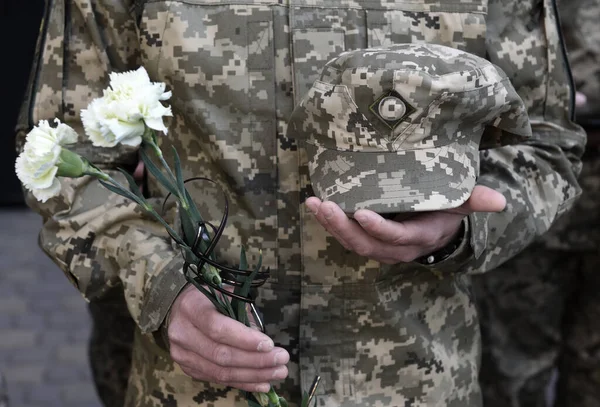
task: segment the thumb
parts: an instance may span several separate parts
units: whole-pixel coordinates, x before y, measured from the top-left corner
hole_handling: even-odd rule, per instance
[[[506,206],[506,198],[500,193],[488,187],[480,185],[476,185],[469,199],[461,206],[455,209],[448,210],[447,212],[465,215],[475,212],[501,212]]]

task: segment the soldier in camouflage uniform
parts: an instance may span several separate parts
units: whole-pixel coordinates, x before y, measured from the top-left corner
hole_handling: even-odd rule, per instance
[[[473,280],[481,317],[483,352],[481,382],[486,406],[535,407],[549,405],[548,395],[554,400],[557,406],[600,406],[600,283],[600,148],[600,26],[600,0],[572,0],[559,2],[562,22],[567,47],[577,89],[587,97],[587,103],[577,107],[577,119],[585,126],[588,133],[588,141],[583,159],[583,168],[579,181],[584,193],[570,212],[559,219],[550,231],[521,254],[494,271]],[[556,372],[559,376],[556,389],[553,385]]]
[[[107,84],[107,73],[145,66],[154,81],[165,81],[172,91],[173,118],[168,136],[160,139],[165,153],[173,146],[182,154],[185,177],[204,176],[215,180],[230,198],[230,220],[218,250],[220,260],[234,265],[244,244],[254,265],[260,248],[273,277],[260,291],[259,302],[270,338],[219,315],[183,278],[180,258],[162,227],[147,218],[135,205],[112,194],[90,179],[64,181],[61,196],[42,205],[28,197],[29,204],[45,218],[39,243],[90,303],[120,290],[136,327],[125,405],[142,407],[225,406],[245,406],[239,392],[230,388],[260,389],[268,380],[286,377],[277,384],[288,400],[296,401],[318,372],[323,378],[317,402],[321,406],[394,405],[481,406],[481,395],[477,379],[479,360],[479,326],[471,291],[471,275],[495,268],[547,230],[558,215],[568,210],[580,191],[576,180],[586,135],[572,122],[571,93],[552,0],[464,0],[453,2],[430,0],[263,0],[213,1],[49,0],[38,50],[39,55],[18,131],[19,143],[38,120],[57,117],[81,131],[79,113]],[[286,135],[288,118],[320,73],[325,63],[345,50],[424,42],[446,45],[487,59],[504,70],[527,108],[533,137],[519,144],[483,150],[477,187],[462,213],[420,217],[427,233],[390,242],[383,256],[374,245],[379,226],[391,226],[396,233],[406,223],[387,221],[370,212],[371,224],[351,222],[332,202],[304,204],[310,192],[306,150]],[[106,170],[122,167],[133,170],[138,161],[137,152],[126,148],[99,150],[81,141],[78,151]],[[193,196],[208,219],[220,219],[223,204],[220,193],[206,185],[192,185]],[[463,243],[443,261],[426,266],[411,262],[450,243],[465,223]],[[494,193],[475,193],[488,186],[506,196],[506,209],[485,203]],[[151,179],[146,190],[159,204],[165,192]],[[348,226],[361,232],[359,241],[347,241]],[[434,235],[438,225],[444,228],[446,236]]]

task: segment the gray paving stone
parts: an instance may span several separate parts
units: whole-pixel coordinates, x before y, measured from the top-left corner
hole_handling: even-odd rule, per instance
[[[52,329],[52,327],[47,329],[43,329],[38,338],[38,345],[41,347],[48,347],[53,348],[63,346],[68,343],[68,339],[69,333],[63,330]]]
[[[44,406],[61,406],[63,398],[61,388],[52,384],[42,384],[34,387],[30,389],[24,397],[29,404]]]
[[[26,268],[22,268],[17,272],[13,272],[9,274],[5,277],[9,285],[14,284],[21,284],[26,285],[39,280],[38,278],[39,274],[35,271],[27,267]]]
[[[62,329],[71,327],[74,328],[81,324],[76,323],[79,322],[76,318],[75,322],[72,313],[61,312],[53,312],[46,317],[46,321],[49,327],[56,329]]]
[[[52,359],[51,353],[46,349],[35,346],[24,351],[14,352],[10,355],[8,359],[12,365],[18,365],[32,363],[37,363],[44,366],[50,363]]]
[[[7,382],[19,383],[36,384],[41,383],[43,378],[43,374],[45,367],[39,364],[35,363],[29,363],[12,366],[6,373]]]
[[[81,379],[81,375],[79,370],[71,365],[67,364],[61,364],[63,365],[49,366],[43,373],[44,383],[54,384],[73,383],[78,383]]]
[[[4,314],[17,315],[25,313],[27,306],[27,299],[13,295],[9,296],[0,298],[0,314]]]
[[[31,313],[26,314],[14,318],[13,323],[13,327],[16,328],[27,329],[39,331],[43,330],[47,324],[46,319],[43,315]]]
[[[95,389],[91,383],[74,383],[68,384],[63,387],[62,395],[64,402],[69,403],[86,403],[97,399],[97,395]]]
[[[37,234],[41,225],[41,217],[26,209],[0,209],[0,317],[0,370],[6,377],[11,407],[101,407],[92,383],[87,356],[87,345],[90,329],[90,320],[86,304],[77,290],[70,284],[61,271],[37,246]]]
[[[59,348],[57,353],[58,361],[67,364],[71,364],[78,365],[87,363],[88,358],[87,353],[87,344],[81,344],[79,345],[74,345],[64,346]]]
[[[24,349],[28,349],[34,346],[36,342],[37,332],[31,330],[13,329],[3,333],[0,337],[0,350],[7,351],[14,351]]]
[[[16,318],[12,315],[0,313],[0,331],[3,332],[7,330],[15,327],[15,320]]]

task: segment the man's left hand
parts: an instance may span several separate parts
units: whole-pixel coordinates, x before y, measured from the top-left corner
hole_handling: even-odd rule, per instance
[[[506,200],[502,194],[485,186],[476,186],[468,200],[458,208],[441,211],[416,213],[408,218],[396,218],[389,220],[370,210],[360,209],[353,215],[354,219],[348,217],[337,204],[328,201],[324,202],[315,197],[308,198],[306,204],[316,217],[320,224],[346,248],[362,256],[387,264],[394,264],[402,262],[410,262],[420,257],[436,251],[448,245],[457,234],[463,218],[474,212],[500,212],[506,207]]]

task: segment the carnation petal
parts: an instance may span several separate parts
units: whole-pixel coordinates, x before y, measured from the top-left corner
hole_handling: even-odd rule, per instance
[[[31,188],[30,190],[36,199],[44,203],[49,199],[59,195],[61,188],[60,181],[55,178],[52,184],[47,188],[40,189],[36,188]]]
[[[116,142],[121,142],[128,138],[140,137],[143,135],[145,128],[143,121],[140,120],[136,122],[127,122],[115,119],[106,120],[106,124],[110,130],[115,136]]]
[[[145,121],[146,125],[150,128],[156,131],[160,131],[166,134],[167,134],[168,130],[163,121],[162,117],[155,118],[153,117],[151,118],[146,118]]]
[[[15,162],[15,171],[18,178],[22,184],[28,184],[30,179],[31,178],[27,169],[27,161],[24,153],[21,153],[17,158]]]
[[[29,185],[33,187],[42,189],[49,188],[53,183],[56,177],[57,170],[59,169],[55,166],[49,166],[45,165],[37,168],[35,170],[32,177],[29,182]]]
[[[121,141],[121,144],[133,147],[138,147],[142,142],[142,137],[140,136],[135,137],[127,138]]]
[[[78,136],[77,132],[74,129],[67,125],[59,122],[56,130],[58,135],[59,145],[63,146],[77,142]]]

